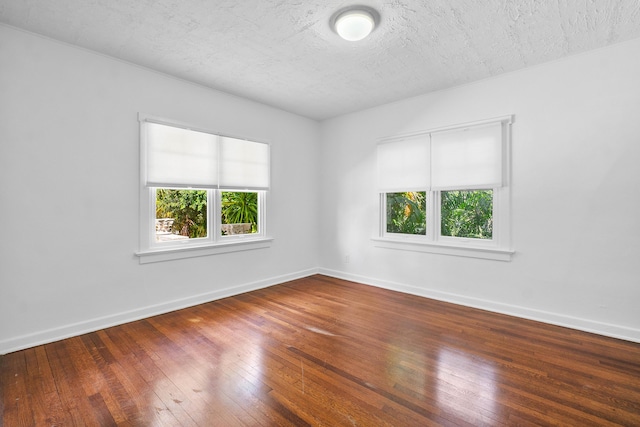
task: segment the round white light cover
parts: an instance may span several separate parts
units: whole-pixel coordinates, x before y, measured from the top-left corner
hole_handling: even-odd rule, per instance
[[[337,33],[344,39],[350,41],[356,41],[361,40],[368,36],[374,28],[375,24],[373,16],[368,12],[360,10],[350,10],[340,15],[335,22],[335,28]]]

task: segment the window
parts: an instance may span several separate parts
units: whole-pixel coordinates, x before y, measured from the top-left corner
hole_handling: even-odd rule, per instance
[[[493,189],[487,190],[470,190],[442,191],[440,194],[441,199],[440,210],[441,215],[440,232],[442,236],[484,239],[493,239]]]
[[[386,233],[395,233],[419,235],[426,235],[426,192],[408,192],[386,193]]]
[[[509,260],[513,252],[510,247],[509,177],[510,169],[510,128],[513,116],[500,118],[382,140],[377,147],[377,167],[381,212],[380,236],[376,238],[378,246],[504,260]]]
[[[258,205],[258,192],[224,191],[221,194],[221,235],[248,234],[255,234],[259,232],[258,223],[259,212]]]
[[[269,184],[269,144],[229,137],[150,117],[140,115],[141,131],[140,231],[140,250],[137,254],[142,263],[263,247],[267,246],[269,239],[266,234],[265,207]]]
[[[207,208],[209,196],[207,190],[191,190],[160,188],[155,188],[155,236],[156,242],[163,242],[167,241],[204,238],[208,237],[208,219]]]

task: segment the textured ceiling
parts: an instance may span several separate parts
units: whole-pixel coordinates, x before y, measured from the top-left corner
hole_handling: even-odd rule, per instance
[[[336,11],[354,2],[334,0],[1,0],[0,5],[0,22],[93,50],[226,92],[251,99],[318,120],[481,79],[630,39],[640,37],[640,0],[364,0],[355,2],[375,8],[380,13],[380,24],[368,39],[358,42],[342,41],[329,27],[330,18]]]

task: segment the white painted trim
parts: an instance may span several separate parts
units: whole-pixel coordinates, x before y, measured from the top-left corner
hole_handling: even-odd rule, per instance
[[[632,328],[625,326],[606,323],[540,310],[455,294],[430,289],[420,288],[414,286],[328,269],[320,268],[318,273],[323,275],[373,286],[455,304],[479,309],[559,326],[633,342],[640,343],[640,329]]]
[[[319,273],[316,268],[309,269],[214,291],[166,302],[128,311],[53,328],[0,341],[0,355],[57,341],[91,332],[174,311],[224,298],[310,276]]]
[[[387,249],[431,253],[446,255],[467,257],[485,259],[500,261],[510,261],[515,251],[490,246],[450,245],[436,241],[430,241],[426,239],[421,239],[381,237],[373,237],[374,246]]]
[[[400,140],[435,133],[470,127],[486,125],[488,124],[501,122],[505,124],[510,125],[515,122],[515,115],[512,114],[486,119],[478,120],[470,122],[447,125],[420,131],[389,136],[378,138],[378,143],[390,142],[396,140]]]
[[[136,252],[135,254],[139,259],[139,263],[142,264],[166,261],[203,256],[242,251],[266,248],[270,247],[274,238],[266,237],[261,237],[257,238],[252,235],[249,237],[240,237],[235,240],[231,240],[215,243],[210,243],[198,246],[195,245],[185,246],[174,245],[163,249],[154,249]]]

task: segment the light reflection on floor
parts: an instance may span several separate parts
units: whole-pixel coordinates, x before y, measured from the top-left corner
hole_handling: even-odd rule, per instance
[[[221,336],[219,342],[225,349],[214,355],[204,349],[193,358],[189,355],[179,364],[170,363],[160,364],[162,371],[171,368],[170,372],[158,373],[154,382],[153,401],[146,408],[156,413],[148,418],[156,420],[151,426],[160,426],[175,425],[174,410],[178,416],[187,416],[197,425],[211,425],[212,417],[216,424],[225,425],[233,419],[228,416],[234,411],[234,407],[240,407],[264,393],[261,377],[264,369],[270,368],[263,366],[263,336],[257,332],[253,337],[241,337],[232,334],[226,335],[230,341],[226,347]],[[221,408],[220,417],[212,415],[212,407]],[[197,317],[186,319],[192,323],[200,323],[201,319]]]
[[[436,393],[438,406],[444,411],[473,424],[485,424],[491,421],[497,414],[496,401],[498,392],[496,368],[493,363],[476,356],[471,357],[458,350],[443,348],[439,350],[436,367],[438,384]]]
[[[499,418],[500,407],[496,402],[499,389],[496,383],[498,372],[494,363],[454,347],[431,348],[424,354],[417,343],[420,339],[421,333],[412,329],[412,324],[400,322],[396,327],[403,332],[393,336],[388,344],[387,358],[371,362],[380,364],[380,368],[388,373],[389,384],[403,385],[404,391],[424,396],[435,396],[437,407],[452,420],[458,420],[474,425],[489,424]],[[233,333],[238,324],[222,322],[216,326],[226,328],[230,333],[219,337],[223,350],[210,360],[204,359],[182,365],[182,373],[173,375],[181,379],[178,383],[190,386],[196,394],[191,394],[189,389],[180,399],[180,408],[187,411],[195,422],[206,425],[209,420],[201,419],[194,414],[211,414],[211,404],[233,411],[234,406],[249,404],[265,392],[263,373],[284,369],[268,357],[263,358],[264,339],[268,339],[258,331],[239,337]],[[340,336],[319,327],[305,326],[306,331],[329,338]],[[167,398],[173,394],[166,390],[155,392],[166,405],[157,405],[167,410],[175,410]],[[300,388],[304,392],[304,372],[301,368]],[[195,316],[187,320],[194,324],[200,323],[201,319]],[[407,358],[407,348],[413,356]],[[202,370],[203,364],[208,365],[206,370]],[[221,339],[226,335],[226,342]]]

